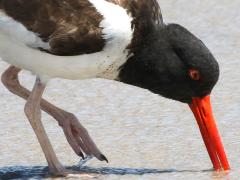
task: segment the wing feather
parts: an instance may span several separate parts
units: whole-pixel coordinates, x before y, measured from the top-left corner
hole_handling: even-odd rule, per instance
[[[100,51],[104,48],[105,41],[102,37],[102,30],[99,26],[100,22],[102,21],[102,17],[90,3],[86,0],[17,0],[1,0],[2,7],[5,12],[14,19],[24,25],[28,30],[38,34],[42,41],[49,43],[50,47],[49,49],[42,49],[50,53],[58,55],[77,55],[91,53]]]

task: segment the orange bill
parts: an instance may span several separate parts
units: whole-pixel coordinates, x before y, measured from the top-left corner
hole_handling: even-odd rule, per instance
[[[229,170],[230,168],[224,149],[215,121],[213,116],[210,99],[210,96],[205,96],[207,97],[199,98],[197,97],[193,99],[192,103],[190,104],[189,105],[197,121],[200,131],[211,160],[213,164],[213,166],[216,171],[225,170]]]

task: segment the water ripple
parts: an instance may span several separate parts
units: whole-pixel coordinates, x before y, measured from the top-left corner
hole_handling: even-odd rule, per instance
[[[92,174],[113,175],[138,175],[151,174],[172,173],[196,172],[202,172],[211,171],[209,170],[187,170],[167,169],[162,169],[142,168],[125,168],[105,167],[96,168],[94,167],[84,166],[78,167],[80,166],[69,166],[71,167],[66,167],[67,169],[79,172],[79,174],[84,173]],[[50,175],[48,172],[48,168],[45,166],[13,166],[9,167],[4,167],[0,168],[0,178],[1,180],[20,179],[27,179],[31,178],[40,179],[50,177]]]

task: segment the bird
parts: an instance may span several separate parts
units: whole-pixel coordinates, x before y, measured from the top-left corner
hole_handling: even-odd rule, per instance
[[[214,170],[229,170],[230,168],[222,142],[215,121],[212,110],[210,96],[213,89],[219,78],[219,66],[217,60],[203,42],[184,27],[175,23],[168,24],[163,21],[161,10],[157,0],[30,0],[0,0],[0,57],[10,65],[1,76],[2,82],[10,92],[26,100],[24,111],[36,135],[45,156],[50,173],[55,176],[65,176],[69,173],[57,158],[41,121],[41,111],[44,111],[56,119],[63,130],[67,140],[75,153],[83,158],[88,155],[93,156],[102,161],[108,161],[106,157],[99,149],[90,136],[88,132],[73,113],[68,112],[50,103],[42,98],[46,85],[51,79],[58,78],[76,80],[102,78],[116,81],[148,90],[160,96],[187,104],[192,111],[196,119],[210,158],[213,164]],[[21,70],[31,71],[36,77],[33,89],[29,90],[22,85],[18,78]]]

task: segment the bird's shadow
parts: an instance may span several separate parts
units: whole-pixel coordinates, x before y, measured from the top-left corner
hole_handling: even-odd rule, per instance
[[[80,174],[81,173],[93,174],[110,175],[136,175],[153,174],[172,173],[195,172],[199,172],[212,171],[210,170],[187,170],[167,169],[163,169],[141,168],[126,168],[104,167],[100,167],[100,168],[85,166],[70,166],[65,168],[72,170]],[[1,167],[0,170],[0,179],[2,180],[19,179],[28,179],[32,178],[37,179],[41,179],[49,177],[50,175],[46,166],[10,166],[8,167]]]
[[[92,156],[88,156],[83,159],[81,159],[77,165],[64,167],[65,168],[78,174],[84,173],[85,174],[91,174],[112,175],[135,175],[154,174],[171,173],[192,172],[192,173],[197,172],[201,172],[210,171],[212,170],[186,170],[168,169],[164,169],[142,168],[127,168],[105,167],[101,167],[99,168],[87,166],[85,164],[93,158]],[[9,167],[4,167],[0,168],[0,180],[19,179],[28,179],[32,178],[37,179],[41,179],[45,178],[50,177],[49,170],[48,172],[48,167],[44,166],[7,166]]]

